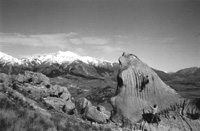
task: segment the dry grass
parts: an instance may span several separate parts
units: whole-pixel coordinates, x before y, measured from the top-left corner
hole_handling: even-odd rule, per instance
[[[38,112],[33,110],[20,107],[19,103],[17,103],[15,104],[8,100],[8,99],[5,98],[0,100],[0,129],[3,131],[45,131],[55,127],[54,123],[50,119],[45,116],[43,116],[39,113]]]
[[[110,131],[112,130],[108,127],[102,126],[95,126],[85,122],[72,116],[65,115],[53,113],[51,117],[44,116],[38,112],[28,107],[22,105],[24,104],[19,101],[12,101],[9,99],[4,97],[0,99],[0,130],[3,131],[87,131]]]

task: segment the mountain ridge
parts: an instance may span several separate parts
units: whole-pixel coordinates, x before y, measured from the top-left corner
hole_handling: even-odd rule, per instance
[[[56,63],[61,64],[66,62],[71,63],[76,60],[79,60],[87,64],[91,64],[96,65],[96,66],[101,64],[110,63],[112,65],[113,62],[107,60],[103,60],[92,57],[86,56],[81,56],[70,51],[64,51],[66,52],[60,51],[56,52],[58,53],[53,53],[46,55],[40,55],[32,57],[15,58],[15,57],[8,55],[2,52],[0,52],[0,60],[5,63],[8,62],[6,63],[10,62],[12,64],[17,64],[21,65],[25,64],[29,62],[34,62],[39,64],[46,63],[51,63],[49,64]]]
[[[80,76],[80,72],[85,75],[81,75],[81,77],[90,78],[98,78],[108,76],[116,76],[119,68],[119,64],[114,62],[99,59],[87,56],[81,56],[70,51],[62,52],[64,51],[57,51],[59,52],[45,55],[41,55],[33,57],[19,58],[15,58],[11,56],[4,53],[0,52],[0,68],[1,66],[0,72],[8,74],[10,73],[13,74],[23,73],[26,69],[27,70],[35,72],[40,72],[48,76],[49,77],[54,77],[62,75],[71,74]],[[184,83],[196,83],[195,81],[200,79],[200,68],[196,67],[192,67],[190,68],[185,68],[173,73],[167,73],[163,71],[152,68],[159,76],[163,81],[178,81],[178,83],[185,81]],[[69,66],[75,70],[72,71],[69,70]],[[198,85],[200,84],[196,84],[194,85]]]
[[[108,76],[115,72],[115,68],[117,71],[118,64],[116,63],[105,60],[102,60],[95,58],[87,56],[81,56],[72,52],[68,51],[64,52],[60,51],[59,52],[52,54],[38,56],[34,57],[24,58],[19,59],[3,53],[0,54],[0,72],[8,74],[17,74],[22,73],[27,70],[30,71],[43,73],[49,77],[54,77],[62,75],[66,75],[69,74],[81,77],[90,78],[98,78],[98,79],[104,76]],[[69,66],[72,69],[74,70],[69,70]]]

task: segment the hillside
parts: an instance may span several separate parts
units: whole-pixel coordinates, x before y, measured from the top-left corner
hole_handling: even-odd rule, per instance
[[[192,68],[188,68],[182,69],[174,73],[170,74],[170,75],[173,79],[169,80],[171,81],[166,81],[167,83],[168,84],[175,89],[179,91],[186,91],[190,92],[192,90],[199,89],[200,85],[200,68],[196,67],[190,67]]]
[[[70,131],[79,131],[92,130],[97,131],[102,130],[113,131],[119,129],[114,125],[110,125],[104,124],[106,125],[92,124],[82,119],[81,115],[73,113],[74,108],[74,103],[71,97],[71,95],[68,91],[68,87],[61,86],[54,84],[53,86],[50,82],[50,79],[42,74],[38,73],[34,73],[26,70],[25,74],[18,75],[16,76],[12,76],[4,74],[0,74],[0,122],[0,129],[3,131],[7,131],[11,130],[18,131],[24,130],[25,131],[33,131],[37,130],[42,131],[61,131],[65,130]]]

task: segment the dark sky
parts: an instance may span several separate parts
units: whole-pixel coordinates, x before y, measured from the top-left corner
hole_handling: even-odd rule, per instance
[[[166,71],[175,71],[187,67],[200,66],[200,0],[0,0],[0,51],[17,57],[30,56],[38,54],[43,54],[56,52],[60,50],[65,51],[69,50],[77,53],[81,55],[87,55],[112,61],[117,61],[118,57],[124,52],[132,53],[136,55],[146,63],[154,68]]]

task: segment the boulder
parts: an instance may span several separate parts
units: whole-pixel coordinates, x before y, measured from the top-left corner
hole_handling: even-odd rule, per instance
[[[63,106],[62,111],[68,113],[69,114],[73,114],[74,112],[75,107],[74,103],[70,100],[66,101],[65,100],[65,105]]]
[[[50,82],[49,78],[44,75],[40,73],[28,71],[24,71],[26,72],[22,75],[23,74],[19,74],[15,79],[17,79],[15,80],[21,83],[27,83],[38,84],[42,84],[46,85],[50,83]]]
[[[79,114],[83,114],[85,111],[86,107],[91,107],[92,105],[92,103],[90,101],[85,98],[79,98],[79,99],[75,101],[75,105],[76,109]]]
[[[118,83],[115,96],[111,98],[111,104],[113,108],[113,112],[111,118],[115,122],[121,122],[128,121],[132,123],[136,123],[143,118],[144,111],[149,111],[153,105],[157,105],[158,107],[157,113],[166,112],[169,110],[176,111],[180,110],[180,107],[185,107],[184,110],[185,112],[189,112],[190,107],[196,111],[192,113],[198,114],[199,108],[193,103],[193,107],[187,103],[191,103],[191,100],[187,100],[182,98],[178,93],[163,82],[153,70],[144,63],[136,56],[132,54],[123,53],[123,55],[119,59],[120,69],[118,73],[117,80]]]
[[[105,109],[106,108],[100,105],[96,107],[97,106],[92,106],[92,103],[88,100],[85,98],[79,98],[79,99],[75,101],[75,106],[78,113],[80,114],[86,119],[93,122],[104,123],[105,123],[109,120],[110,116],[110,112]]]
[[[51,96],[54,96],[59,97],[66,101],[70,99],[71,97],[71,95],[66,87],[64,87],[57,85],[50,85],[49,89],[48,87]]]
[[[71,113],[74,109],[75,108],[74,103],[71,102],[71,100],[66,101],[62,99],[54,97],[48,97],[43,100],[46,100],[44,101],[55,108],[53,109],[57,109],[56,110],[68,113]]]
[[[103,112],[99,110],[98,109],[96,106],[89,106],[91,107],[87,107],[85,111],[84,115],[86,119],[92,121],[92,122],[103,123],[107,123],[109,119],[109,116],[107,115]]]
[[[105,109],[106,108],[100,105],[98,105],[97,107],[97,111],[98,110],[106,115],[107,115],[107,116],[110,121],[111,113],[111,112]]]

